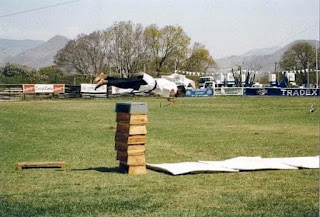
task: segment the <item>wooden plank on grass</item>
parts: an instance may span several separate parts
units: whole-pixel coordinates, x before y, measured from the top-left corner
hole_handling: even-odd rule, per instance
[[[66,167],[66,163],[63,161],[59,161],[55,162],[18,162],[17,169],[19,170],[31,168],[59,168],[64,169]]]
[[[122,133],[126,133],[130,135],[143,135],[147,134],[147,132],[146,125],[132,125],[128,123],[119,123],[118,122],[116,131]]]
[[[122,122],[132,124],[146,124],[148,123],[147,114],[137,114],[121,113],[117,113],[116,120],[117,123]]]

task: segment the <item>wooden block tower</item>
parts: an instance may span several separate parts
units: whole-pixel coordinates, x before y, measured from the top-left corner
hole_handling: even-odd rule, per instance
[[[116,104],[115,110],[117,114],[116,119],[117,125],[115,139],[115,149],[117,150],[117,154],[116,159],[120,161],[120,171],[135,175],[138,174],[146,174],[146,163],[145,158],[146,146],[145,148],[146,140],[146,135],[147,131],[146,129],[148,108],[146,103],[140,102],[122,102]]]

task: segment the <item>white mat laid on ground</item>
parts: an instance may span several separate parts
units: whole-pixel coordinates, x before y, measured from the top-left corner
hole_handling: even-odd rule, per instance
[[[282,158],[266,158],[269,160],[281,162],[281,163],[295,167],[301,168],[305,168],[314,169],[319,168],[319,156],[314,156],[316,157],[300,157]]]
[[[217,165],[212,165],[199,162],[183,162],[181,163],[173,163],[153,164],[147,164],[147,167],[151,169],[159,171],[168,172],[172,174],[173,175],[177,175],[189,173],[210,172],[238,172],[238,170],[232,169]]]
[[[229,168],[231,168],[243,171],[259,170],[278,169],[298,169],[297,167],[293,167],[282,163],[280,161],[276,160],[265,159],[260,157],[238,157],[234,158],[223,161],[218,162],[219,165]],[[210,165],[215,165],[218,163],[215,161],[199,161]]]
[[[243,171],[266,170],[289,169],[309,168],[311,169],[315,168],[319,168],[319,156],[305,157],[274,158],[263,158],[258,156],[256,157],[238,157],[221,161],[210,161],[188,162],[174,163],[152,164],[147,164],[148,168],[153,170],[167,172],[173,175],[178,175],[190,173],[211,172],[234,172]]]

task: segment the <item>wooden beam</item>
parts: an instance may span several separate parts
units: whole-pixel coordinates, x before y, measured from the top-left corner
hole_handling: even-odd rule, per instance
[[[146,150],[146,148],[144,144],[132,145],[128,145],[128,144],[116,142],[115,146],[115,150],[121,151],[125,152],[129,154],[140,153],[144,153]]]
[[[147,134],[147,132],[146,125],[133,125],[126,123],[119,123],[118,122],[116,131],[122,133],[126,133],[130,135],[143,135]]]
[[[147,165],[137,166],[129,166],[120,162],[120,163],[119,167],[121,172],[124,172],[129,174],[130,175],[134,175],[145,174],[147,173],[146,166]]]
[[[116,122],[120,122],[132,124],[146,124],[148,123],[147,114],[137,114],[121,113],[117,113],[116,120]]]
[[[129,166],[145,166],[146,162],[145,159],[145,155],[138,155],[136,156],[131,156],[125,157],[121,159],[119,159],[121,163]]]
[[[132,136],[126,133],[119,133],[117,132],[115,136],[115,141],[117,142],[129,144],[145,144],[146,142],[146,136],[144,135],[132,135]]]

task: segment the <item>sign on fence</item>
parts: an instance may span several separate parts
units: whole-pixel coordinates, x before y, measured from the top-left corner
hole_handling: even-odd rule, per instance
[[[206,96],[213,96],[214,94],[214,89],[210,88],[205,88],[207,89],[186,89],[186,93],[185,96],[187,97],[191,97]]]
[[[242,87],[221,87],[221,94],[224,95],[243,95],[243,91],[244,92]]]
[[[247,96],[248,95],[265,95],[284,96],[320,96],[320,89],[312,88],[246,88],[245,92]]]
[[[291,89],[285,88],[287,89],[281,89],[281,95],[284,96],[319,96],[319,89]]]
[[[103,85],[96,89],[94,88],[98,85],[94,84],[81,84],[81,93],[107,93],[107,85]]]
[[[54,93],[56,94],[61,93],[65,93],[65,85],[63,84],[23,84],[23,93],[31,94],[36,93]]]

